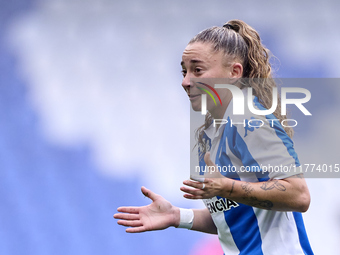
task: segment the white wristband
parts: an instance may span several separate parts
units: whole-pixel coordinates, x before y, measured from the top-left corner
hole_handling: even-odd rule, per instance
[[[194,213],[192,209],[187,209],[179,208],[180,212],[180,222],[178,228],[184,228],[191,229],[193,225],[194,215]]]

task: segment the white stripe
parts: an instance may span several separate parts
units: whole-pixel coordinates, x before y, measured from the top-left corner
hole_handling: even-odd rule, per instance
[[[295,220],[292,212],[286,212],[270,211],[257,208],[253,208],[255,214],[257,218],[261,236],[262,242],[262,248],[264,255],[273,255],[271,254],[280,255],[285,255],[290,254],[299,255],[303,255],[304,253],[299,241],[299,238]]]
[[[222,212],[218,212],[220,213],[215,213],[211,214],[211,216],[218,230],[218,235],[221,246],[225,254],[232,255],[238,255],[240,252],[235,243],[229,227],[225,220],[224,213]],[[203,201],[207,207],[207,203],[210,202],[216,201],[217,199],[215,196],[214,198],[208,199],[204,199]]]

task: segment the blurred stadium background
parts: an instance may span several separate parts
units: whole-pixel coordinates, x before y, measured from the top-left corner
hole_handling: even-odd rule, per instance
[[[213,250],[219,249],[216,237],[183,230],[169,229],[165,231],[139,234],[126,234],[123,227],[118,226],[112,216],[120,205],[143,205],[149,202],[140,192],[140,186],[145,185],[180,207],[203,207],[202,201],[191,202],[184,199],[179,189],[183,180],[189,176],[189,102],[181,86],[180,62],[182,52],[190,38],[206,27],[220,25],[231,19],[242,19],[259,31],[264,43],[280,61],[275,61],[276,77],[302,78],[335,78],[340,76],[339,15],[340,1],[217,1],[140,1],[92,0],[78,1],[56,0],[0,0],[0,254],[20,255],[75,254],[170,254],[187,255],[216,254]],[[305,162],[312,159],[320,163],[334,164],[339,162],[339,103],[340,87],[324,88],[320,79],[320,87],[313,87],[312,98],[321,98],[309,103],[314,117],[299,124],[294,139],[301,159]],[[338,243],[340,236],[340,203],[337,195],[340,179],[307,179],[313,199],[309,211],[304,215],[307,229],[315,254],[339,254]]]

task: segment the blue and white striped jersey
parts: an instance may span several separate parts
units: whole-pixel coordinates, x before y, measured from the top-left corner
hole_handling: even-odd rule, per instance
[[[232,115],[232,101],[229,105],[223,118],[229,121],[221,125],[216,132],[212,124],[204,133],[207,144],[210,148],[211,158],[217,166],[231,166],[237,169],[248,167],[252,171],[246,171],[234,173],[228,172],[220,172],[225,176],[247,182],[259,182],[271,179],[283,179],[296,174],[295,172],[276,171],[266,172],[261,171],[267,166],[299,166],[298,158],[293,147],[293,143],[278,121],[269,122],[270,119],[276,119],[274,115],[261,116],[255,115],[248,111],[243,115]],[[229,199],[220,197],[203,200],[210,213],[217,228],[220,242],[225,254],[231,255],[236,254],[257,254],[284,255],[313,254],[306,233],[301,213],[295,212],[284,212],[261,209],[238,203]],[[264,109],[255,96],[253,105],[258,109]],[[260,127],[254,127],[257,120],[262,120],[264,124]],[[205,168],[205,162],[200,156],[200,169]],[[250,119],[254,120],[252,126],[247,124]],[[232,120],[233,125],[229,125]]]

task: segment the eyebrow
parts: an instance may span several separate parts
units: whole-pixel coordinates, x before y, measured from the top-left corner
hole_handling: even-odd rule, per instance
[[[189,63],[195,64],[196,63],[200,63],[204,61],[197,59],[193,59],[189,61],[191,62]],[[181,61],[181,66],[185,65],[184,64],[184,61]]]

